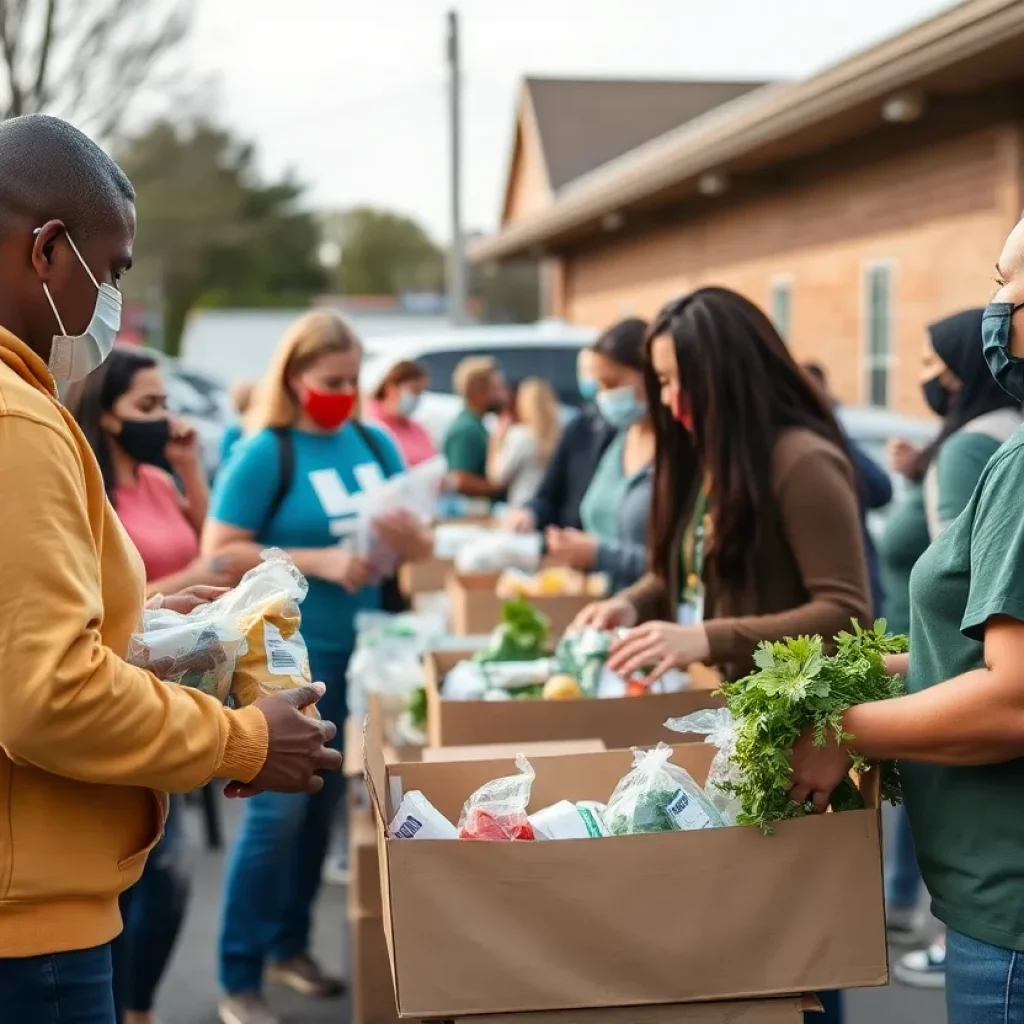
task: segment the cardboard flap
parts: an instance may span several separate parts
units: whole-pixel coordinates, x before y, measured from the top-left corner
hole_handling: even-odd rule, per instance
[[[386,826],[390,820],[387,796],[387,776],[382,729],[375,715],[371,714],[364,720],[363,737],[363,753],[365,776],[370,797],[375,806],[379,820]]]
[[[881,803],[880,787],[881,783],[881,773],[877,767],[873,767],[860,775],[854,777],[867,807],[875,809],[879,808]]]
[[[666,1005],[531,1013],[527,1014],[475,1015],[459,1019],[461,1024],[801,1024],[804,1009],[820,1009],[820,1004],[807,1006],[799,997],[766,1000]],[[812,1005],[817,1003],[812,997],[806,997]]]

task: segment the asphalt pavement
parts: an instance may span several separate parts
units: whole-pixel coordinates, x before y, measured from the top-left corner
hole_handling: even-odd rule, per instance
[[[161,990],[158,1007],[162,1024],[216,1024],[216,944],[224,854],[203,850],[198,813],[190,812],[188,825],[193,844],[193,887],[186,927]],[[946,1024],[941,993],[920,992],[895,984],[883,989],[848,993],[846,1024]],[[341,969],[346,961],[345,891],[339,887],[324,886],[316,918],[315,952],[330,969]],[[344,999],[315,1002],[278,991],[270,991],[271,1002],[287,1024],[349,1024],[348,1002]],[[224,803],[225,823],[230,837],[237,822],[238,804]]]

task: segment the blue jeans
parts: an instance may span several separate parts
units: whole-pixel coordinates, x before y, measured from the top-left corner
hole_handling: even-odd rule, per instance
[[[309,950],[312,913],[339,806],[344,794],[344,779],[339,771],[324,774],[324,788],[312,795],[263,793],[247,801],[242,827],[231,854],[227,870],[220,939],[220,985],[227,994],[236,995],[260,992],[265,961],[281,962]],[[337,723],[338,735],[332,745],[341,749],[347,710],[347,655],[330,659],[311,657],[314,678],[325,683],[328,690],[318,705],[323,717]]]
[[[0,959],[0,1020],[14,1024],[116,1024],[112,979],[111,950],[109,944],[87,950],[16,959]]]
[[[189,881],[184,862],[183,797],[172,794],[164,835],[151,853],[139,882],[121,896],[120,905],[125,929],[112,945],[115,999],[119,1017],[126,1011],[147,1012],[152,1010],[156,991],[168,964],[184,919],[189,889]]]
[[[885,882],[886,907],[895,910],[915,910],[920,900],[922,881],[917,861],[908,817],[903,807],[896,807],[893,811],[894,828],[887,844]]]
[[[946,995],[948,1024],[1024,1024],[1024,954],[978,941],[949,930],[947,934]]]

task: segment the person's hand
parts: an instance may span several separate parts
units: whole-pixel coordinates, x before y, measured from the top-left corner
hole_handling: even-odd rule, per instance
[[[884,656],[883,660],[886,673],[890,676],[900,676],[905,678],[909,672],[910,658],[909,653],[898,653]]]
[[[227,592],[228,588],[220,586],[202,585],[194,585],[169,595],[156,594],[147,600],[146,608],[151,610],[160,609],[168,609],[183,614],[187,614],[196,608],[217,599]]]
[[[685,670],[692,664],[705,662],[710,657],[710,646],[706,631],[701,625],[682,625],[661,621],[652,621],[632,629],[612,645],[607,667],[626,679],[645,669],[654,669],[647,674],[648,681],[653,682],[672,669]]]
[[[920,454],[921,449],[905,439],[897,438],[890,440],[887,445],[887,458],[890,468],[896,473],[904,477],[908,477],[912,474],[916,461]]]
[[[405,560],[427,557],[433,547],[433,538],[429,530],[425,529],[417,517],[406,509],[396,509],[381,514],[373,520],[374,529],[379,540]]]
[[[849,750],[837,741],[832,730],[826,730],[826,742],[820,747],[815,745],[814,728],[807,730],[794,745],[790,757],[791,779],[792,785],[788,796],[800,806],[810,802],[815,813],[823,813],[828,809],[832,793],[848,774],[852,760]]]
[[[597,553],[598,541],[594,536],[572,528],[562,529],[550,526],[546,532],[547,557],[556,564],[583,571],[591,569],[594,565]]]
[[[503,519],[499,525],[506,531],[518,534],[528,534],[536,531],[536,520],[534,514],[530,509],[524,507],[511,510]]]
[[[339,545],[323,549],[316,564],[315,575],[322,579],[340,586],[350,593],[355,594],[366,586],[369,582],[371,570],[367,560],[357,556]]]
[[[625,598],[614,597],[589,604],[578,614],[568,631],[577,631],[587,628],[593,628],[605,630],[635,626],[638,618],[636,608]]]
[[[178,472],[197,467],[200,461],[200,451],[198,435],[194,427],[178,419],[171,419],[170,424],[170,438],[165,450],[167,458],[173,468]]]
[[[306,716],[301,710],[317,703],[327,688],[321,683],[314,683],[306,686],[273,694],[256,701],[253,706],[258,707],[266,719],[268,730],[268,750],[263,767],[251,783],[231,782],[225,787],[225,795],[231,798],[247,797],[266,791],[289,793],[315,793],[323,787],[323,780],[317,772],[341,769],[342,753],[325,746],[338,733],[335,723]]]

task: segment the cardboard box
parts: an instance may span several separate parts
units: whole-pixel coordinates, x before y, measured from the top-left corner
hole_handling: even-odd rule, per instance
[[[518,754],[522,754],[528,758],[559,755],[602,752],[607,749],[601,740],[570,740],[544,742],[497,744],[431,748],[424,749],[422,760],[430,763],[460,761],[514,759]]]
[[[506,602],[497,596],[496,590],[499,574],[452,574],[448,581],[452,633],[458,636],[467,636],[490,633],[501,621],[502,606]],[[561,636],[585,607],[597,599],[591,595],[582,594],[570,596],[552,596],[530,597],[528,602],[550,620],[552,637]]]
[[[372,810],[367,807],[350,808],[348,824],[349,881],[347,897],[350,916],[367,915],[381,917],[382,909],[377,835]]]
[[[351,961],[350,984],[352,999],[351,1024],[395,1024],[398,1020],[394,988],[382,919],[377,915],[358,914],[349,918],[350,932],[350,957]]]
[[[805,1011],[817,1011],[822,1008],[813,997],[792,997],[783,999],[721,1003],[685,1004],[639,1008],[635,1007],[541,1013],[473,1016],[462,1019],[462,1024],[802,1024]]]
[[[398,580],[401,591],[407,598],[413,598],[421,594],[438,592],[446,590],[448,579],[454,570],[454,560],[432,558],[421,562],[404,564],[399,568]]]
[[[677,693],[618,698],[585,699],[561,701],[528,700],[512,701],[462,701],[441,699],[441,688],[445,675],[458,663],[472,657],[473,651],[446,651],[429,652],[424,660],[424,683],[427,698],[428,742],[431,747],[599,739],[609,749],[668,742],[680,742],[681,736],[664,729],[664,721],[702,709],[722,706],[723,701],[708,688],[698,685]],[[716,687],[717,676],[705,680]]]
[[[888,978],[877,792],[866,791],[869,809],[784,821],[771,837],[743,827],[577,841],[503,843],[390,840],[383,831],[400,791],[421,790],[440,812],[456,821],[465,799],[482,784],[516,772],[512,761],[388,765],[371,728],[366,743],[368,780],[377,813],[384,923],[401,1017],[424,1018],[761,999],[814,991],[886,985]],[[564,799],[606,800],[633,760],[629,751],[536,758],[531,811]],[[707,744],[676,746],[672,759],[703,783],[714,752]]]

